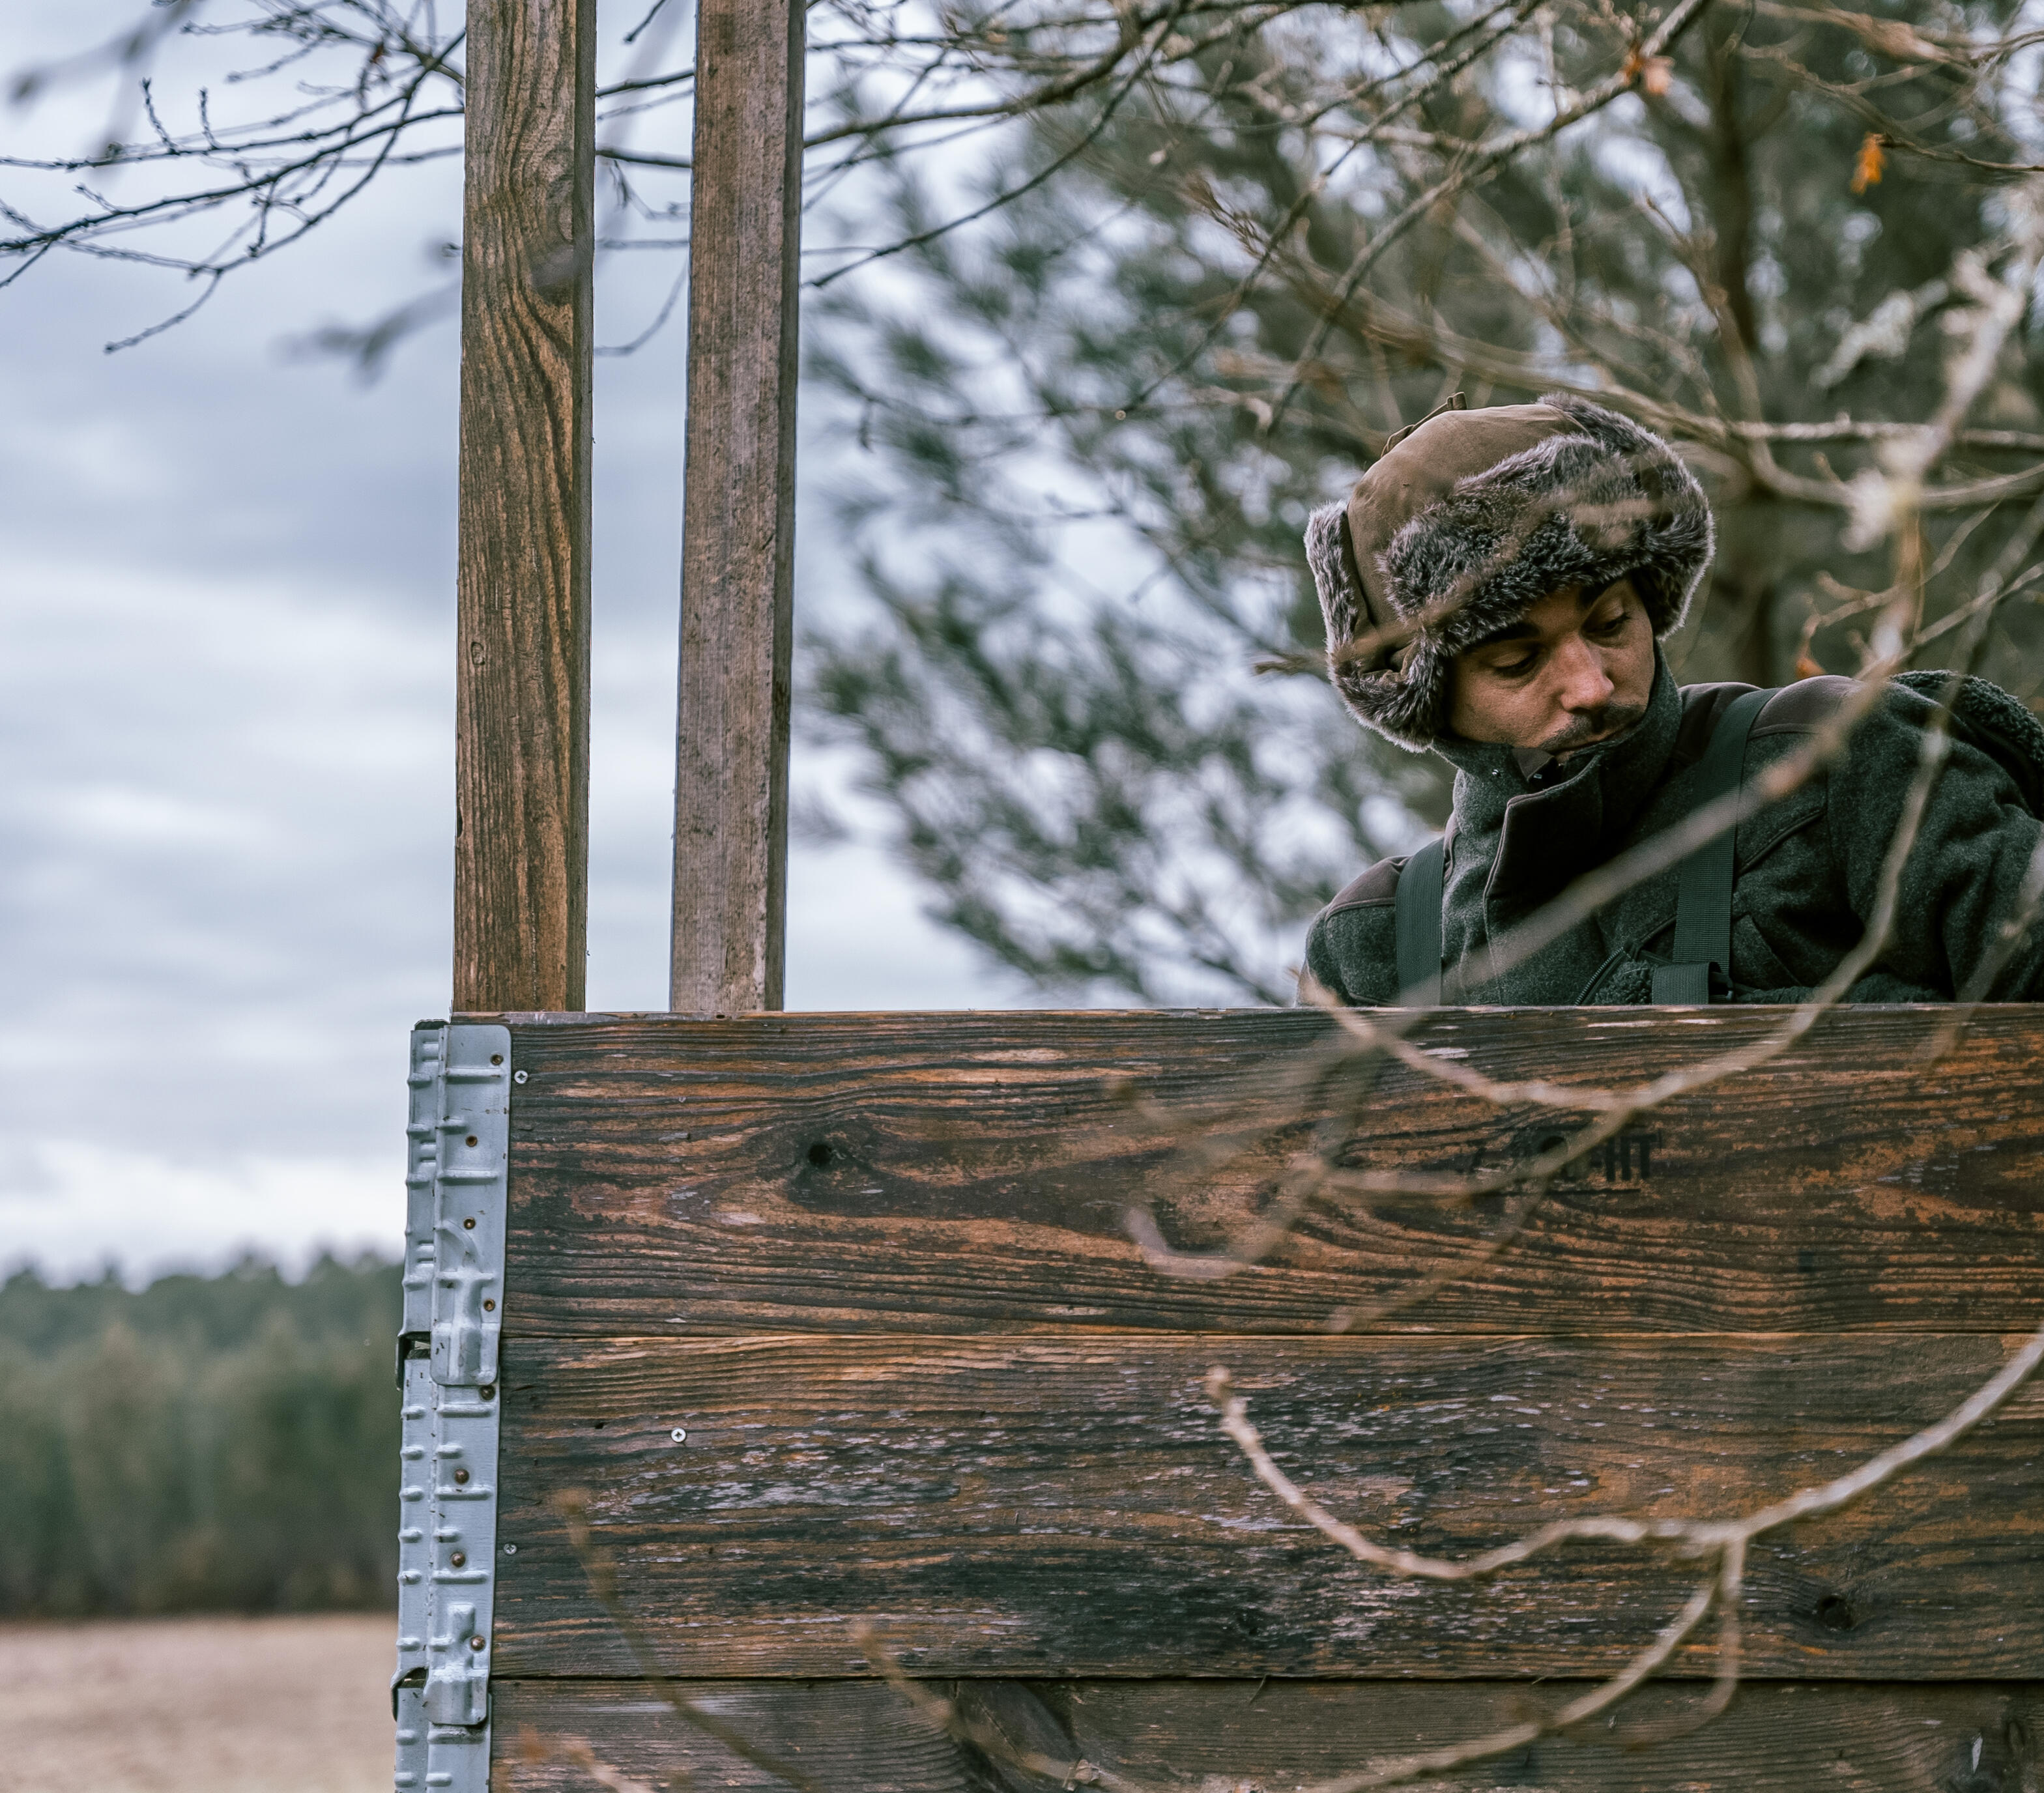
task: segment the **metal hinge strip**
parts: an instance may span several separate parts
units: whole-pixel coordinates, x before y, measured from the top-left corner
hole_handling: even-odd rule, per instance
[[[499,1392],[497,1386],[502,1293],[511,1081],[509,1033],[505,1027],[422,1023],[412,1034],[403,1327],[398,1345],[402,1407],[398,1640],[393,1702],[397,1733],[396,1789],[487,1793],[490,1753],[489,1681],[495,1573]]]

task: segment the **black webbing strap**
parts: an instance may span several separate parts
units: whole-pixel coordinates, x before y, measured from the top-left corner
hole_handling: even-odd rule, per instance
[[[1395,894],[1395,954],[1401,1005],[1438,1007],[1442,996],[1443,912],[1446,841],[1439,838],[1410,856],[1402,868]]]
[[[1672,962],[1654,968],[1650,996],[1655,1004],[1706,1005],[1711,1001],[1712,969],[1729,985],[1731,962],[1731,907],[1735,875],[1735,828],[1728,828],[1680,862]],[[1701,808],[1737,790],[1742,781],[1745,750],[1753,724],[1775,691],[1760,689],[1744,693],[1728,705],[1716,724],[1703,760],[1696,807]]]

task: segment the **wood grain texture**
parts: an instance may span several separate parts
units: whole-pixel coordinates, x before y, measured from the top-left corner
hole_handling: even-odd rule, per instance
[[[805,11],[800,0],[699,0],[689,307],[689,346],[670,1008],[693,1013],[735,1013],[781,1007],[784,931]]]
[[[459,522],[455,1008],[580,1009],[586,966],[594,0],[474,0],[468,13],[467,50]]]
[[[2044,1687],[2031,1684],[1938,1686],[1747,1685],[1727,1714],[1692,1735],[1636,1752],[1610,1747],[1615,1728],[1539,1744],[1429,1785],[1448,1789],[1538,1788],[1550,1793],[2025,1793],[2039,1780]],[[1470,1738],[1520,1720],[1532,1699],[1558,1705],[1581,1689],[1574,1684],[1340,1683],[1070,1681],[944,1684],[977,1718],[1052,1752],[1058,1745],[1121,1773],[1189,1789],[1288,1788],[1358,1768],[1368,1760]],[[979,1752],[932,1733],[887,1688],[865,1682],[681,1683],[674,1691],[705,1704],[759,1751],[798,1767],[831,1793],[996,1793],[1047,1784],[1006,1775]],[[544,1752],[571,1737],[589,1741],[609,1764],[651,1785],[683,1772],[688,1786],[782,1793],[787,1783],[690,1727],[649,1684],[502,1681],[495,1687],[493,1783],[523,1793],[585,1793],[590,1780]],[[1697,1699],[1693,1686],[1650,1687],[1623,1710],[1623,1725],[1674,1718]]]
[[[1977,1334],[1804,1338],[836,1338],[516,1342],[505,1347],[500,1538],[518,1545],[498,1577],[495,1664],[505,1675],[632,1675],[641,1667],[590,1589],[550,1499],[584,1490],[595,1541],[619,1566],[626,1611],[652,1640],[660,1672],[733,1676],[855,1675],[866,1666],[852,1627],[871,1618],[916,1672],[995,1675],[1503,1677],[1607,1673],[1651,1638],[1687,1594],[1683,1566],[1638,1550],[1583,1544],[1473,1586],[1411,1583],[1365,1568],[1289,1515],[1221,1436],[1200,1384],[1211,1362],[1230,1365],[1277,1460],[1338,1511],[1407,1548],[1456,1554],[1491,1546],[1553,1518],[1602,1512],[1723,1518],[1837,1476],[1942,1415],[1998,1366],[2015,1342]],[[2023,1679],[2044,1663],[2044,1395],[2030,1394],[1950,1450],[1847,1510],[1758,1542],[1747,1574],[1746,1661],[1757,1675],[1869,1680]],[[1689,1673],[1709,1672],[1708,1638],[1682,1659]]]
[[[1335,1107],[1323,1065],[1331,1024],[1312,1012],[786,1016],[716,1023],[664,1017],[510,1017],[521,1084],[513,1096],[508,1329],[524,1334],[1083,1329],[1317,1334],[1335,1308],[1393,1296],[1439,1264],[1463,1260],[1498,1223],[1503,1196],[1456,1210],[1414,1201],[1317,1207],[1268,1263],[1218,1281],[1161,1274],[1131,1244],[1125,1212],[1146,1204],[1175,1246],[1215,1248],[1267,1203],[1284,1165]],[[1983,1010],[1955,1052],[1934,1064],[1919,1056],[1949,1012],[1890,1008],[1838,1012],[1773,1065],[1669,1105],[1554,1188],[1508,1251],[1384,1324],[1391,1330],[1451,1332],[2027,1329],[2044,1310],[2044,1107],[2034,1094],[2044,1051],[2044,1008]],[[1616,1083],[1650,1075],[1763,1033],[1783,1012],[1733,1008],[1681,1016],[1637,1009],[1443,1012],[1417,1037],[1491,1073]],[[1365,1085],[1345,1156],[1354,1165],[1458,1172],[1525,1155],[1554,1133],[1551,1112],[1495,1108],[1396,1065]],[[1133,1086],[1171,1114],[1179,1133],[1151,1123],[1122,1097]],[[1219,1163],[1200,1160],[1188,1142],[1229,1148]]]

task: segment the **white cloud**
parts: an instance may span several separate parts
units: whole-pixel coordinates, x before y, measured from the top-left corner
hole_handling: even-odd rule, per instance
[[[402,1152],[382,1161],[211,1154],[195,1162],[75,1138],[33,1141],[0,1165],[0,1272],[31,1261],[53,1279],[87,1277],[112,1259],[132,1280],[173,1269],[211,1268],[256,1247],[290,1269],[300,1268],[323,1247],[349,1253],[371,1247],[394,1256],[402,1246],[405,1197]]]
[[[68,837],[80,847],[120,851],[172,850],[202,853],[223,848],[245,850],[263,845],[267,839],[258,818],[226,807],[190,801],[174,793],[112,783],[52,785],[36,794],[36,816],[53,836]]]
[[[442,163],[393,176],[286,255],[235,276],[191,322],[121,355],[102,351],[190,298],[184,282],[130,267],[52,257],[0,301],[0,1142],[48,1184],[39,1196],[0,1166],[0,1262],[32,1252],[67,1267],[221,1256],[248,1242],[291,1253],[395,1201],[403,1119],[406,1029],[447,1005],[451,831],[456,334],[449,322],[402,347],[382,383],[364,390],[339,367],[289,359],[279,345],[328,321],[371,318],[443,278],[422,253],[458,222],[458,169]],[[655,1008],[665,1003],[684,368],[679,323],[638,356],[597,363],[590,1003]],[[790,883],[789,1002],[797,1008],[972,1007],[1009,1000],[1006,983],[920,915],[916,889],[874,849],[797,847]],[[0,75],[133,22],[136,0],[81,0],[77,7],[10,9],[0,23]],[[675,271],[663,256],[617,256],[599,270],[599,340],[634,335],[657,310]],[[62,97],[27,110],[0,109],[0,144],[13,151],[74,148],[103,125],[103,99]],[[831,602],[831,544],[808,510],[798,537],[799,607]]]

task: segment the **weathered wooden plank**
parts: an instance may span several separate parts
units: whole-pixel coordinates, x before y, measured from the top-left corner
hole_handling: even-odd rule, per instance
[[[1611,1747],[1621,1727],[1676,1719],[1697,1701],[1694,1684],[1651,1687],[1588,1736],[1553,1738],[1430,1785],[1449,1788],[1535,1787],[1554,1793],[1796,1793],[1829,1787],[1857,1793],[2014,1793],[2037,1785],[2044,1727],[2044,1685],[2027,1683],[1935,1686],[1749,1683],[1727,1713],[1692,1734],[1636,1751]],[[1137,1779],[1195,1788],[1287,1788],[1358,1768],[1370,1760],[1462,1741],[1520,1721],[1533,1700],[1559,1705],[1583,1689],[1571,1684],[1298,1683],[1293,1681],[943,1683],[982,1721]],[[972,1793],[1051,1784],[1002,1773],[982,1753],[933,1733],[890,1690],[870,1682],[680,1682],[672,1691],[708,1707],[759,1753],[795,1766],[832,1793]],[[781,1792],[788,1783],[689,1725],[651,1684],[509,1681],[494,1689],[496,1760],[511,1786],[534,1793],[583,1793],[590,1779],[556,1753],[571,1739],[590,1742],[603,1761],[649,1785],[685,1772],[688,1785]]]
[[[1127,1233],[1126,1210],[1147,1204],[1174,1244],[1210,1249],[1257,1213],[1332,1105],[1329,1085],[1307,1077],[1329,1042],[1331,1023],[1312,1012],[794,1016],[712,1023],[664,1017],[513,1018],[516,1063],[508,1327],[524,1334],[1115,1328],[1317,1333],[1334,1309],[1394,1296],[1440,1262],[1462,1258],[1497,1222],[1502,1196],[1461,1210],[1413,1201],[1316,1207],[1269,1263],[1216,1282],[1163,1275],[1144,1263]],[[2034,1096],[2044,1052],[2044,1009],[1982,1011],[1954,1053],[1933,1064],[1919,1056],[1947,1011],[1873,1008],[1837,1013],[1772,1065],[1663,1108],[1580,1173],[1562,1177],[1509,1250],[1386,1323],[1395,1328],[1459,1331],[2027,1328],[2044,1307],[2044,1106]],[[1446,1012],[1419,1037],[1493,1073],[1617,1082],[1654,1074],[1777,1026],[1782,1012],[1732,1008],[1678,1017],[1637,1009]],[[1458,1171],[1525,1154],[1553,1134],[1552,1112],[1522,1106],[1500,1110],[1396,1065],[1366,1087],[1350,1162]],[[1176,1137],[1123,1100],[1132,1085],[1181,1119]],[[1216,1165],[1188,1149],[1219,1140],[1237,1149]]]
[[[1278,1459],[1343,1514],[1412,1549],[1459,1553],[1490,1546],[1554,1518],[1605,1511],[1722,1518],[1838,1475],[1945,1412],[2002,1361],[2010,1342],[1973,1334],[1637,1338],[843,1338],[517,1342],[506,1347],[500,1538],[517,1545],[498,1580],[495,1664],[507,1675],[630,1675],[641,1666],[591,1591],[551,1498],[583,1490],[596,1541],[620,1568],[624,1611],[651,1640],[663,1673],[842,1676],[864,1667],[854,1624],[872,1619],[916,1672],[986,1675],[1577,1676],[1608,1672],[1666,1621],[1688,1591],[1681,1565],[1614,1546],[1579,1545],[1477,1586],[1413,1584],[1365,1568],[1290,1518],[1220,1436],[1200,1384],[1211,1361],[1229,1364]],[[2044,1398],[2034,1396],[1857,1506],[1756,1545],[1744,1612],[1749,1663],[1762,1675],[1869,1679],[2021,1679],[2044,1663]],[[1692,1673],[1709,1665],[1707,1638],[1683,1659]]]
[[[580,1009],[583,1001],[586,955],[590,562],[591,302],[595,0],[474,0],[467,23],[459,508],[456,829],[453,1000],[455,1008]]]
[[[689,307],[689,349],[670,1006],[684,1012],[732,1013],[781,1007],[785,905],[805,10],[800,0],[699,0]]]

